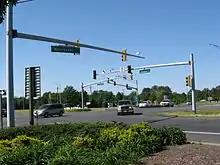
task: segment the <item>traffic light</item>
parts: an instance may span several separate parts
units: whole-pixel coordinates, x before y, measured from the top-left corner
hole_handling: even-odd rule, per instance
[[[114,80],[114,86],[116,86],[116,82]]]
[[[110,83],[110,79],[108,77],[107,82],[108,83]]]
[[[133,73],[130,73],[130,80],[133,80]]]
[[[76,51],[75,50],[74,56],[76,54],[80,54],[80,47],[77,45],[74,46],[74,47]],[[79,44],[79,40],[78,39],[73,41],[76,43]]]
[[[128,65],[127,67],[128,73],[132,73],[131,70],[131,65]]]
[[[97,73],[96,75],[96,70],[93,70],[93,79],[96,79]]]
[[[191,76],[187,76],[186,79],[186,86],[191,86]]]
[[[122,56],[122,61],[127,61],[126,49],[122,50],[122,55],[121,58]]]
[[[127,83],[126,85],[126,89],[130,88],[129,87]]]

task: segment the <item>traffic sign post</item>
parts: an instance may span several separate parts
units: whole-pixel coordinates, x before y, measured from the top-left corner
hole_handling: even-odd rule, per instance
[[[29,99],[30,118],[30,125],[34,125],[34,114],[33,114],[34,100],[33,102],[34,97],[40,97],[41,95],[41,85],[40,72],[40,68],[39,66],[37,67],[31,67],[25,68],[25,97],[28,97]]]
[[[6,91],[4,90],[0,90],[0,119],[1,129],[3,129],[3,120],[2,107],[2,96],[5,95],[6,95]]]
[[[75,55],[76,54],[80,54],[80,47],[72,46],[67,46],[60,45],[56,46],[51,46],[51,52],[56,52],[69,53],[73,53]]]
[[[150,69],[144,69],[139,71],[140,74],[149,73],[150,71]]]

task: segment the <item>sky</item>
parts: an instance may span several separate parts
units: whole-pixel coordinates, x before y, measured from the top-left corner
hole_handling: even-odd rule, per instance
[[[194,53],[195,63],[196,89],[211,88],[220,84],[220,77],[218,74],[220,67],[219,63],[220,49],[208,45],[211,43],[220,45],[220,12],[219,8],[220,4],[220,0],[186,0],[182,1],[170,0],[112,0],[108,1],[98,0],[46,0],[34,0],[34,2],[19,4],[14,8],[14,28],[20,32],[56,38],[71,41],[79,39],[81,43],[94,45],[121,51],[126,48],[128,53],[134,54],[139,51],[146,59],[140,59],[128,56],[128,62],[121,62],[121,54],[117,54],[82,48],[80,55],[57,53],[51,52],[51,46],[57,44],[21,39],[14,39],[14,88],[16,96],[24,96],[24,73],[25,67],[32,66],[40,66],[42,75],[42,92],[49,91],[56,91],[57,83],[63,88],[67,85],[72,85],[75,89],[80,90],[81,83],[87,84],[96,81],[92,79],[92,70],[96,69],[99,74],[102,70],[117,69],[130,65],[134,67],[175,62],[182,62],[189,61],[190,54]],[[138,80],[140,93],[143,87],[150,87],[154,85],[169,85],[173,91],[180,92],[185,92],[188,90],[185,84],[185,77],[189,75],[189,66],[179,66],[177,67],[156,68],[151,69],[150,73],[141,74],[137,71],[134,72],[134,79]],[[6,84],[5,75],[5,22],[0,27],[0,88],[4,89]],[[102,86],[93,86],[92,90],[102,89],[117,92],[127,91],[122,88],[106,84]],[[134,82],[119,80],[116,83],[127,84],[135,86]],[[97,76],[98,80],[107,79],[103,76]],[[111,77],[116,76],[112,73]]]

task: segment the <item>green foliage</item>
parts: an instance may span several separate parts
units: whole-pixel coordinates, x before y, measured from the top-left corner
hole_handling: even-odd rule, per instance
[[[110,147],[114,147],[119,140],[119,136],[124,132],[121,129],[117,128],[106,128],[108,129],[103,129],[100,133],[100,137],[98,139],[96,143],[96,147],[100,149],[105,150],[105,149]]]
[[[93,145],[94,139],[91,138],[87,136],[83,137],[75,137],[73,143],[72,142],[73,146],[78,147],[85,147],[89,148]]]
[[[1,0],[0,3],[0,24],[4,21],[4,17],[6,13],[6,9],[7,5],[12,3],[13,5],[17,5],[15,4],[19,1],[17,0]]]
[[[35,127],[36,126],[21,128],[13,128],[5,129],[0,131],[0,155],[0,164],[11,164],[15,165],[26,164],[35,164],[62,165],[66,164],[89,165],[125,165],[137,162],[141,157],[149,155],[162,149],[168,145],[184,144],[186,141],[186,136],[179,128],[170,128],[166,127],[162,128],[151,128],[149,124],[145,122],[128,126],[122,123],[116,123],[118,122],[110,123],[98,122],[96,123],[84,123],[48,125]]]
[[[160,144],[164,146],[169,145],[177,145],[186,144],[187,140],[186,135],[180,128],[170,127],[164,127],[162,128],[155,128],[153,129],[154,135],[155,135],[160,138],[162,143]]]
[[[121,123],[113,123],[97,122],[95,123],[71,123],[63,124],[45,125],[33,126],[21,127],[17,127],[8,129],[4,129],[0,130],[0,140],[9,139],[11,140],[20,135],[25,135],[31,137],[35,137],[41,139],[49,140],[55,136],[60,136],[64,137],[69,136],[73,137],[74,136],[83,136],[90,135],[91,137],[95,137],[99,136],[99,133],[101,129],[106,128],[117,127],[121,128],[126,127],[126,125]]]
[[[38,139],[32,138],[33,137],[29,137],[22,135],[24,136],[17,136],[15,139],[11,140],[1,140],[0,143],[0,151],[5,150],[13,150],[17,148],[22,148],[28,146],[32,144],[41,143],[46,144],[48,144]]]

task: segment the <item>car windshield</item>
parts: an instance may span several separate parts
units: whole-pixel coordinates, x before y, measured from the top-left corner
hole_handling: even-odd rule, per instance
[[[40,109],[44,109],[49,107],[49,105],[43,105],[38,108]]]
[[[129,101],[124,100],[126,101],[119,101],[118,105],[128,105],[132,103],[128,100]]]

